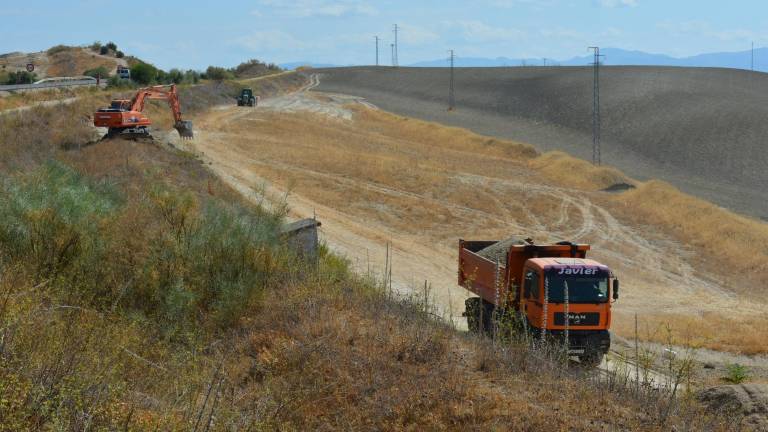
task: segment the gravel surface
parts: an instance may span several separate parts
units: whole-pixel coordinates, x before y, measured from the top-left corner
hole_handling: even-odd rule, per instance
[[[514,245],[524,245],[526,243],[523,237],[515,236],[504,240],[500,241],[484,249],[480,250],[477,254],[494,262],[498,260],[502,266],[506,265],[506,254],[510,247]]]
[[[603,67],[601,75],[602,144],[603,161],[639,179],[661,178],[686,191],[736,211],[768,220],[768,150],[768,74],[728,69],[649,67]],[[459,68],[456,73],[457,111],[447,112],[448,69],[416,68],[359,67],[317,70],[322,80],[317,90],[361,96],[382,109],[404,115],[468,128],[483,134],[533,143],[542,151],[558,149],[586,159],[592,157],[592,69],[587,67],[513,68]]]

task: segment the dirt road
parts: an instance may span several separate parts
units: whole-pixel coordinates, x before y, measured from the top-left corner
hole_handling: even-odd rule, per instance
[[[223,106],[196,120],[196,139],[188,144],[230,185],[261,203],[288,202],[291,217],[317,217],[323,222],[322,237],[333,250],[349,258],[358,272],[382,275],[388,242],[393,250],[393,288],[402,294],[423,297],[426,281],[429,299],[446,318],[462,328],[465,324],[461,316],[467,292],[456,285],[456,246],[458,237],[496,239],[523,232],[541,241],[571,240],[592,243],[595,257],[612,267],[623,280],[622,298],[615,308],[614,325],[618,334],[629,335],[635,312],[640,316],[642,338],[659,341],[660,322],[685,331],[692,323],[714,322],[718,325],[736,317],[734,328],[763,315],[765,304],[755,299],[742,300],[723,285],[723,275],[699,266],[689,248],[648,227],[631,225],[618,219],[611,213],[610,194],[569,189],[546,181],[517,156],[518,149],[489,139],[465,136],[463,132],[395,117],[378,111],[358,97],[309,92],[316,80],[297,93],[264,100],[258,109]],[[749,332],[735,331],[730,334],[719,334],[716,342],[735,347],[752,343],[742,338]],[[752,359],[762,368],[766,359]]]

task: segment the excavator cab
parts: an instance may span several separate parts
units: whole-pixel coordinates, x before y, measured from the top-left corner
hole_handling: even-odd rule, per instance
[[[130,100],[113,100],[110,105],[110,109],[122,111],[126,111],[129,110],[130,106]]]

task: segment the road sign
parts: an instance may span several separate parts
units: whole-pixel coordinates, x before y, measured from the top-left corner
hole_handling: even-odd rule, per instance
[[[26,66],[26,70],[31,73],[34,71],[35,67],[33,63],[28,63]]]

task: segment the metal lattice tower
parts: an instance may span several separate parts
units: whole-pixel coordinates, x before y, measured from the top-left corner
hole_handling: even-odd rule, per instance
[[[449,50],[450,55],[449,59],[450,63],[450,70],[449,93],[449,105],[448,110],[451,111],[455,109],[455,55],[454,50]]]
[[[391,50],[391,58],[392,66],[395,67],[395,47],[394,43],[392,43],[390,44]]]
[[[601,145],[600,138],[601,126],[600,103],[600,90],[599,79],[600,59],[601,56],[599,47],[590,47],[588,48],[594,51],[593,74],[593,111],[592,115],[593,137],[593,164],[597,165],[601,165]]]
[[[393,62],[393,66],[397,67],[398,65],[399,67],[398,48],[399,50],[398,42],[398,38],[399,26],[396,24],[394,24],[394,35]]]

